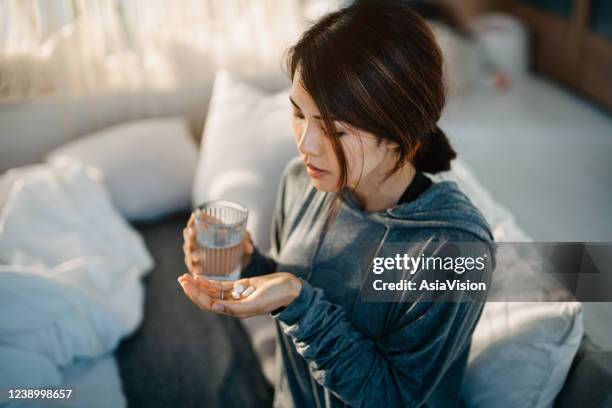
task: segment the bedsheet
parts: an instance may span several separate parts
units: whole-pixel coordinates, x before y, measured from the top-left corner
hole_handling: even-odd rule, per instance
[[[66,163],[59,165],[34,165],[10,170],[0,178],[0,388],[73,388],[73,398],[63,401],[55,401],[53,406],[126,406],[112,353],[122,339],[134,331],[142,320],[144,295],[141,279],[153,266],[153,261],[138,233],[116,212],[106,190],[93,169],[74,163]],[[0,405],[25,406],[24,401],[8,400],[7,392],[0,394]],[[50,404],[33,400],[30,406]]]

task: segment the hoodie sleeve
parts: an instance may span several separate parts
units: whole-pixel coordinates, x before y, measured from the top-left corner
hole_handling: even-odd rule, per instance
[[[394,322],[385,335],[379,338],[368,338],[355,328],[343,308],[326,299],[322,290],[304,281],[299,297],[279,313],[271,315],[280,322],[281,328],[292,340],[298,352],[307,362],[314,379],[347,404],[358,407],[383,406],[421,406],[451,365],[470,343],[471,335],[485,303],[467,301],[437,302],[393,303],[392,308],[396,308]],[[484,273],[490,276],[490,262]]]

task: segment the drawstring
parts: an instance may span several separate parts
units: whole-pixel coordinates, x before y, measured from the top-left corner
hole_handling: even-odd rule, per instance
[[[316,257],[322,246],[324,237],[325,236],[327,231],[324,224],[321,228],[315,248],[311,256],[309,269],[308,270],[307,275],[305,279],[306,281],[310,281],[311,277],[312,277],[313,269]],[[327,199],[327,195],[324,199],[325,200]]]
[[[385,231],[381,240],[369,265],[369,268],[371,268],[373,261],[379,254],[388,236],[390,230],[389,226],[385,224]],[[331,407],[331,403],[329,400],[329,395],[327,391],[327,388],[323,387],[324,388],[325,404],[326,408]],[[359,288],[363,288],[366,278],[367,280],[367,271],[363,278]],[[351,310],[354,310],[356,304],[361,296],[356,296],[353,304]],[[349,318],[349,311],[347,311],[347,318]],[[318,394],[314,395],[316,396],[318,402]],[[345,408],[347,405],[345,402],[344,404]]]
[[[385,223],[385,231],[381,240],[377,247],[377,248],[368,266],[368,270],[363,276],[360,285],[360,292],[366,283],[368,276],[368,271],[371,270],[373,261],[378,255],[381,251],[383,246],[387,239],[390,229],[390,227]],[[356,303],[360,300],[360,296],[357,296],[355,299],[351,310],[354,310]]]

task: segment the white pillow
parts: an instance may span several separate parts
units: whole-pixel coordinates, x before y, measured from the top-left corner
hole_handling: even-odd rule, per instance
[[[554,302],[491,302],[487,303],[473,336],[472,347],[461,396],[467,407],[553,407],[556,396],[562,388],[583,335],[583,317],[581,304],[577,302],[558,303]]]
[[[250,210],[247,225],[257,247],[265,252],[269,249],[272,219],[278,187],[282,171],[288,161],[297,154],[296,144],[292,135],[290,119],[291,115],[288,89],[271,95],[233,77],[228,71],[220,70],[216,76],[201,145],[200,159],[193,187],[193,207],[209,200],[222,198],[239,202]]]
[[[171,212],[190,207],[191,188],[197,162],[197,148],[190,134],[186,121],[181,118],[160,118],[132,122],[108,128],[63,145],[46,155],[46,162],[78,161],[95,168],[99,171],[110,193],[114,204],[121,214],[131,221],[152,219]]]
[[[249,209],[248,228],[258,249],[265,252],[269,249],[272,219],[276,197],[282,171],[289,160],[297,154],[296,144],[292,135],[290,120],[291,112],[288,89],[275,94],[269,94],[250,85],[222,69],[216,76],[201,145],[200,159],[193,187],[193,207],[209,200],[222,198],[240,202]],[[275,332],[273,320],[266,314],[241,320],[250,338],[264,374],[269,381],[273,382],[275,363]]]
[[[551,289],[541,302],[517,302],[507,301],[487,302],[473,334],[470,354],[462,391],[462,399],[468,407],[552,407],[555,399],[564,383],[583,335],[583,316],[582,305],[578,302],[562,302]],[[532,242],[531,238],[517,226],[511,213],[499,203],[495,201],[466,164],[458,160],[454,160],[450,171],[433,176],[436,181],[446,180],[458,183],[459,187],[481,211],[491,226],[495,240],[499,243],[496,259],[497,263],[493,276],[494,288],[502,293],[490,292],[490,299],[518,299],[517,293],[521,293],[522,299],[536,300],[542,293],[542,278],[506,242]]]

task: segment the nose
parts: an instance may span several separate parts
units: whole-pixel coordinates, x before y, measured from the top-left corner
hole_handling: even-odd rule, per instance
[[[302,154],[307,155],[311,155],[316,156],[320,154],[321,143],[321,136],[318,130],[314,126],[308,125],[305,126],[303,131],[298,142],[298,149]]]

